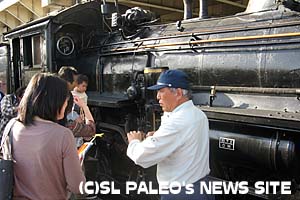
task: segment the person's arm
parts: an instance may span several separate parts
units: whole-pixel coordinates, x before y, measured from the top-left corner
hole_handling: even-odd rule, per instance
[[[93,136],[95,135],[96,131],[95,123],[92,115],[87,105],[83,104],[85,103],[79,98],[80,97],[74,96],[74,101],[78,106],[84,110],[85,118],[86,123],[81,123],[77,121],[69,122],[68,121],[67,127],[72,130],[73,133],[75,137],[85,137],[86,140],[88,140]]]
[[[73,135],[68,130],[68,133],[65,133],[63,139],[63,148],[62,146],[63,152],[62,151],[63,159],[63,165],[65,177],[67,184],[67,189],[72,192],[76,194],[80,194],[79,188],[79,184],[86,181],[80,165],[79,158],[77,153],[77,149],[75,145],[75,141]]]
[[[3,116],[8,117],[12,117],[16,115],[18,110],[18,108],[14,106],[12,102],[12,98],[11,95],[6,95],[6,97],[5,95],[1,101],[1,112]]]
[[[74,137],[88,137],[84,139],[88,139],[87,140],[91,137],[94,136],[96,131],[95,124],[93,121],[90,121],[86,124],[81,122],[73,121],[69,121],[68,123],[67,121],[66,127],[70,129],[73,133]]]
[[[160,126],[160,127],[153,135],[146,138],[145,140],[141,141],[141,136],[136,135],[136,137],[130,137],[130,134],[140,134],[138,133],[128,133],[129,144],[127,150],[127,156],[137,164],[145,168],[152,166],[158,163],[167,157],[171,154],[181,145],[180,134],[181,131],[179,127],[172,123],[165,123],[165,124]]]
[[[89,108],[79,97],[75,96],[74,97],[74,101],[79,107],[83,109],[85,115],[86,123],[90,122],[88,121],[93,121],[94,123],[94,119],[89,109]]]

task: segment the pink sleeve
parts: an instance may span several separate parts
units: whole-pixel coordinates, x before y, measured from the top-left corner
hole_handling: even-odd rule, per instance
[[[80,182],[84,181],[85,183],[85,177],[82,171],[80,164],[74,137],[71,132],[72,131],[69,131],[64,135],[63,140],[63,148],[62,146],[63,152],[63,165],[65,177],[67,184],[67,189],[72,192],[76,194],[79,194],[79,186]]]

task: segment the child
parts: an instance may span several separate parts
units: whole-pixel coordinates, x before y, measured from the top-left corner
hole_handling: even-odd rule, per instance
[[[84,104],[85,105],[87,105],[87,99],[88,97],[85,92],[87,88],[89,79],[88,78],[86,75],[80,74],[77,77],[77,85],[72,92],[72,94],[74,97],[78,97]],[[79,114],[80,114],[81,119],[84,120],[85,118],[84,113],[82,109],[76,105],[75,106],[73,110],[74,110]]]
[[[82,100],[85,104],[86,106],[87,104],[87,99],[88,97],[85,92],[86,92],[88,84],[88,77],[86,75],[80,74],[79,76],[78,74],[77,81],[77,85],[72,92],[73,96],[76,96]]]

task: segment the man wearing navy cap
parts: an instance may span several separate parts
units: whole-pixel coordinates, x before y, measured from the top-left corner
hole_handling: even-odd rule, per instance
[[[161,200],[174,200],[178,199],[191,200],[214,199],[214,195],[208,195],[200,191],[200,181],[204,182],[208,187],[208,181],[207,176],[210,172],[209,163],[209,138],[208,131],[209,129],[207,117],[201,110],[196,107],[190,99],[190,87],[187,75],[183,72],[178,70],[167,70],[162,73],[159,78],[156,85],[147,88],[150,90],[157,90],[157,99],[165,114],[161,117],[161,125],[157,131],[148,133],[146,139],[142,140],[142,132],[130,131],[127,135],[129,143],[127,151],[127,155],[137,164],[146,168],[157,164],[157,178],[160,186],[165,186],[169,188],[174,186],[180,184],[182,191],[178,194],[161,194]],[[193,184],[193,194],[186,194],[187,189],[189,184]]]

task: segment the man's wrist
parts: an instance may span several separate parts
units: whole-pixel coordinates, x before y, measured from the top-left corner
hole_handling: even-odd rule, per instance
[[[131,139],[127,142],[132,143],[140,142],[140,140],[135,138],[133,139]]]

